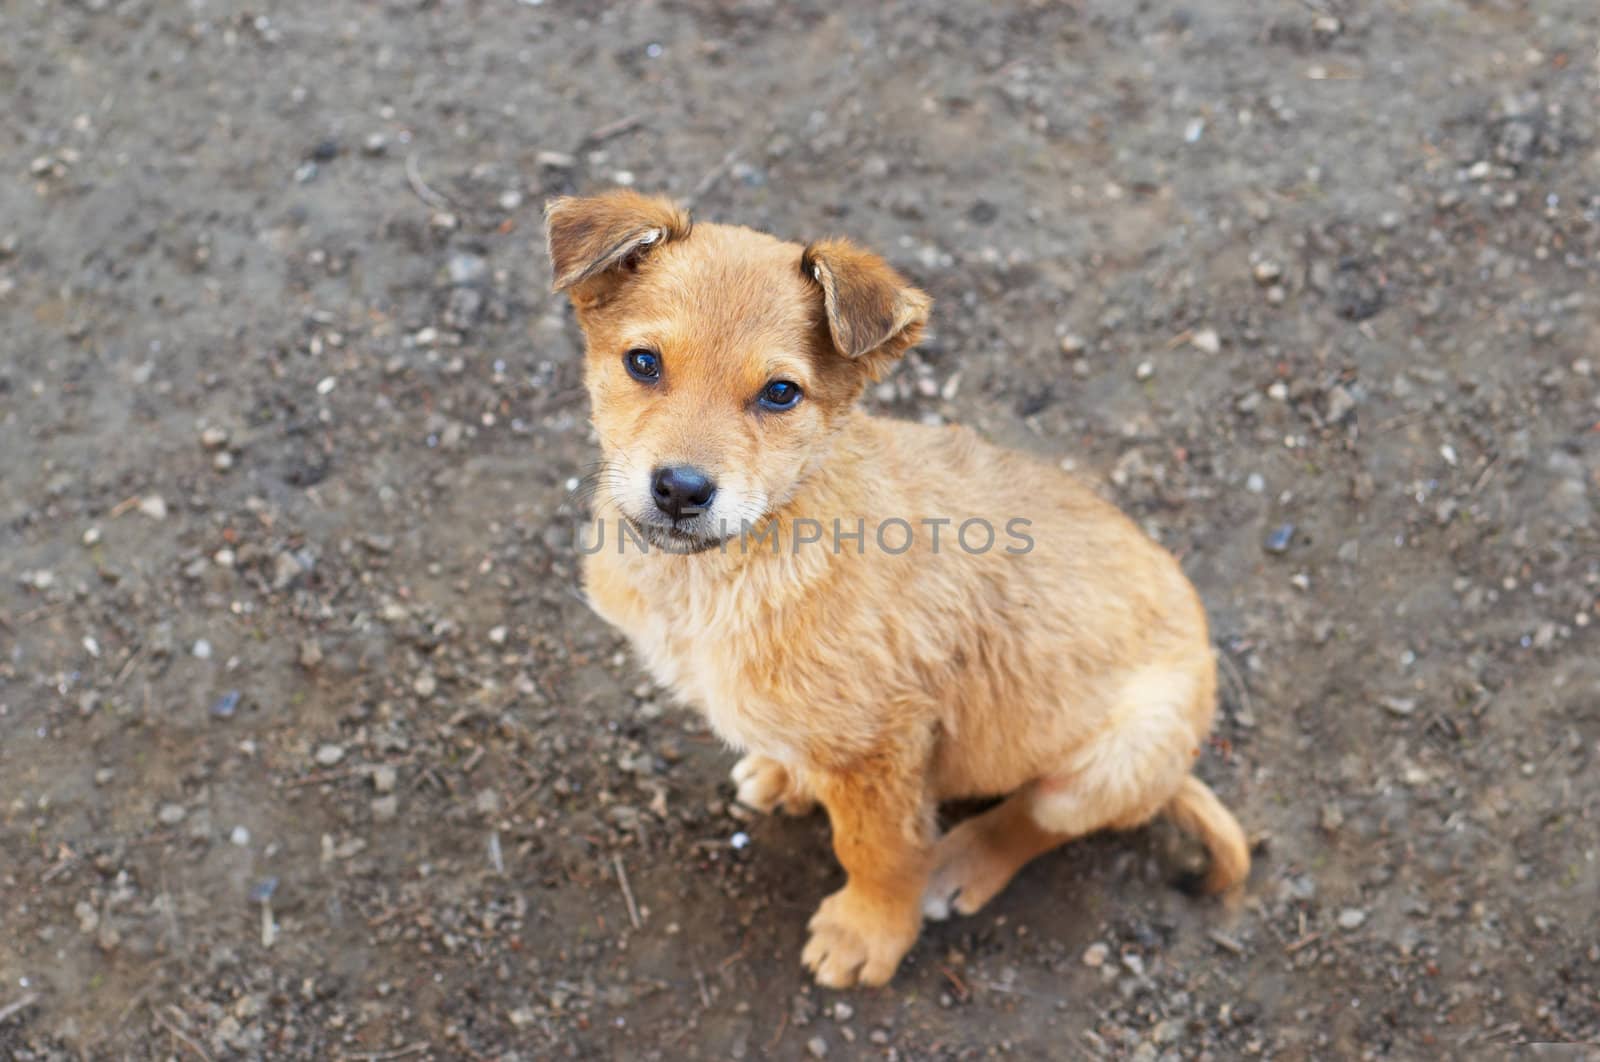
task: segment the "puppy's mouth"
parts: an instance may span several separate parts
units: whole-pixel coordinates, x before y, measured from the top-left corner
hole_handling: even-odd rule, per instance
[[[652,547],[670,553],[689,555],[701,553],[718,548],[731,536],[715,533],[714,529],[696,526],[703,521],[697,516],[689,521],[666,523],[642,520],[624,514],[624,519],[630,528]]]

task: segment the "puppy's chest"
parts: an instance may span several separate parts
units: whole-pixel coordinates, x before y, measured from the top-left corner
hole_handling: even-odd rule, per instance
[[[792,723],[751,680],[759,631],[752,628],[752,621],[727,602],[684,600],[675,594],[655,598],[632,586],[625,587],[595,575],[591,567],[590,598],[598,613],[628,636],[638,656],[658,684],[672,691],[681,701],[702,711],[722,739],[741,750],[758,752],[784,761],[792,758],[798,738]]]
[[[626,631],[657,682],[673,691],[681,700],[703,711],[721,739],[741,750],[758,752],[786,762],[793,758],[795,737],[750,678],[747,631],[685,622],[653,612],[634,630]]]

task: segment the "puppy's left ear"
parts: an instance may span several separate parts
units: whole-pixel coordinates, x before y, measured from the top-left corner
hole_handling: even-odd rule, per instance
[[[801,271],[821,288],[824,310],[834,347],[846,358],[862,362],[875,374],[919,340],[933,304],[930,297],[911,285],[879,256],[861,249],[844,239],[818,241],[805,248],[801,258]]]
[[[546,231],[553,274],[552,291],[566,291],[580,305],[597,301],[651,250],[667,242],[688,236],[693,225],[689,215],[669,200],[621,189],[590,197],[558,197],[546,205]]]

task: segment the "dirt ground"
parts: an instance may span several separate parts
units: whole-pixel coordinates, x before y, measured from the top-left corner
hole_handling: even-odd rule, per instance
[[[3,1058],[416,1059],[1465,1057],[1513,1043],[1600,1041],[1600,534],[1600,287],[1600,12],[1590,0],[1090,0],[1009,4],[366,0],[245,5],[227,0],[6,0],[0,8],[0,1054]],[[935,335],[869,401],[888,415],[961,421],[1094,480],[1182,558],[1208,605],[1227,681],[1216,737],[1200,767],[1258,842],[1248,894],[1229,907],[1172,888],[1176,858],[1164,828],[1085,840],[1039,861],[981,916],[929,927],[890,988],[837,993],[811,987],[798,962],[807,915],[839,881],[822,818],[762,820],[730,806],[729,756],[699,719],[666,703],[576,594],[571,484],[593,458],[571,314],[548,290],[539,212],[546,195],[623,183],[692,199],[699,214],[803,239],[844,232],[878,248],[937,298]]]

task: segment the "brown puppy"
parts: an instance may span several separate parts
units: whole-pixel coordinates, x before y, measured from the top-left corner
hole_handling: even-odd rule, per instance
[[[853,407],[862,390],[920,337],[931,303],[879,258],[837,239],[803,247],[737,226],[697,225],[668,201],[618,192],[550,202],[546,213],[555,289],[569,293],[588,343],[586,377],[604,460],[594,486],[599,529],[586,562],[586,590],[595,610],[626,633],[657,680],[706,714],[719,735],[745,754],[733,771],[741,800],[760,809],[826,807],[847,881],[813,916],[802,960],[825,986],[886,983],[916,938],[923,917],[976,912],[1033,856],[1102,828],[1133,828],[1163,811],[1206,841],[1212,860],[1206,887],[1223,891],[1246,878],[1250,858],[1238,822],[1190,771],[1214,717],[1214,663],[1201,604],[1176,562],[1117,511],[1063,473],[986,444],[970,432],[873,418]],[[1003,802],[938,838],[935,811],[941,800],[1008,795]]]

